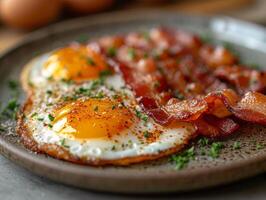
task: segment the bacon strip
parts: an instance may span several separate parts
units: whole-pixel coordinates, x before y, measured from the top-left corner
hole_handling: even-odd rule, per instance
[[[236,57],[226,49],[221,47],[214,47],[207,45],[202,45],[201,41],[196,37],[179,31],[175,31],[161,28],[152,30],[149,34],[150,38],[146,39],[140,34],[132,34],[122,38],[123,42],[117,46],[113,45],[119,48],[115,57],[110,58],[115,67],[123,76],[126,83],[131,87],[144,111],[158,123],[164,125],[170,124],[174,121],[180,121],[191,122],[198,128],[198,132],[207,136],[214,137],[227,135],[235,131],[239,126],[234,121],[231,116],[247,121],[266,125],[266,97],[254,91],[264,92],[266,88],[266,73],[245,68],[238,66]],[[181,94],[182,98],[173,98],[176,90]],[[154,58],[153,51],[158,51],[161,53]],[[102,53],[106,52],[108,45],[99,45],[105,49]],[[233,86],[239,94],[230,89],[225,89]],[[241,98],[238,94],[245,95]]]
[[[196,125],[198,133],[201,135],[208,137],[213,137],[211,138],[218,137],[223,137],[227,136],[236,131],[239,127],[240,126],[236,123],[230,118],[218,118],[214,116],[210,115],[207,115],[200,119],[195,121],[194,124]]]
[[[262,94],[255,92],[250,92],[246,93],[244,97],[240,98],[233,90],[228,89],[219,92],[215,92],[208,95],[204,98],[200,100],[198,100],[195,106],[191,106],[195,100],[186,100],[178,102],[175,102],[171,100],[169,102],[164,108],[171,118],[178,121],[192,121],[198,119],[205,114],[214,114],[219,108],[224,111],[229,111],[226,116],[233,115],[240,119],[247,121],[261,124],[266,125],[266,96]],[[196,106],[198,105],[205,105],[203,106]],[[184,113],[190,113],[185,115]]]
[[[221,66],[214,70],[214,75],[218,78],[226,81],[233,85],[240,94],[244,94],[249,91],[264,92],[266,89],[266,72],[256,70],[247,68],[244,66],[234,65],[230,65],[232,66],[226,65],[228,66]]]

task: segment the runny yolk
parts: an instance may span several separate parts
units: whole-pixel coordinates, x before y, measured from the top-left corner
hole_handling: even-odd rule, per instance
[[[107,70],[108,68],[102,56],[88,47],[86,46],[76,46],[70,47],[72,46],[60,49],[53,53],[48,59],[44,65],[42,72],[45,76],[54,80],[72,80],[78,82],[85,80],[95,79],[98,78],[101,71]]]
[[[54,131],[60,134],[68,134],[72,137],[79,139],[90,139],[105,138],[109,138],[120,133],[124,130],[129,128],[132,124],[133,115],[128,109],[124,107],[118,106],[117,102],[112,102],[111,100],[101,99],[91,99],[84,101],[77,101],[69,104],[54,112],[53,131]]]

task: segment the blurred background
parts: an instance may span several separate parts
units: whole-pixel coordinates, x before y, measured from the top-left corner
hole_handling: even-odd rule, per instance
[[[159,9],[164,11],[181,12],[189,14],[216,15],[225,15],[254,22],[261,24],[266,25],[266,0],[0,0],[0,14],[1,18],[0,23],[0,53],[21,40],[30,32],[48,25],[54,23],[65,20],[82,16],[88,16],[97,13],[109,12],[123,10],[122,11],[144,9]]]

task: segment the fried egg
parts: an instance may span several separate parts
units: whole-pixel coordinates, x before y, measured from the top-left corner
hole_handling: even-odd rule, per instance
[[[167,126],[162,126],[158,124],[144,112],[138,104],[133,92],[128,87],[120,74],[111,72],[103,57],[92,49],[86,46],[70,46],[44,54],[32,60],[25,68],[22,74],[22,80],[24,88],[29,96],[23,110],[23,117],[19,118],[18,130],[21,135],[25,145],[33,150],[47,154],[57,158],[79,163],[95,165],[113,164],[114,165],[126,165],[147,160],[152,160],[179,151],[189,140],[194,135],[195,127],[188,123],[177,123]]]
[[[78,83],[89,80],[98,79],[101,73],[109,69],[103,58],[100,54],[95,51],[91,47],[83,45],[76,45],[74,44],[64,48],[58,49],[52,52],[44,54],[33,60],[27,64],[23,72],[26,80],[22,81],[29,85],[36,87],[34,88],[44,87],[53,82],[74,81],[72,82]]]

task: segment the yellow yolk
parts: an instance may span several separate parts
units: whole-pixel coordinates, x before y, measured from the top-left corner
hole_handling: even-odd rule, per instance
[[[88,139],[105,138],[109,138],[120,133],[124,130],[129,128],[132,124],[133,115],[127,108],[119,106],[117,102],[112,102],[111,100],[101,99],[90,99],[85,101],[79,101],[71,103],[61,108],[54,113],[53,130],[58,133],[65,134],[70,134],[70,136],[79,139]]]
[[[104,60],[101,55],[96,52],[85,46],[79,46],[75,47],[68,47],[60,49],[55,52],[50,56],[45,64],[42,72],[46,77],[53,78],[53,80],[72,80],[77,82],[85,80],[94,79],[98,78],[101,71],[107,70],[108,68]]]

